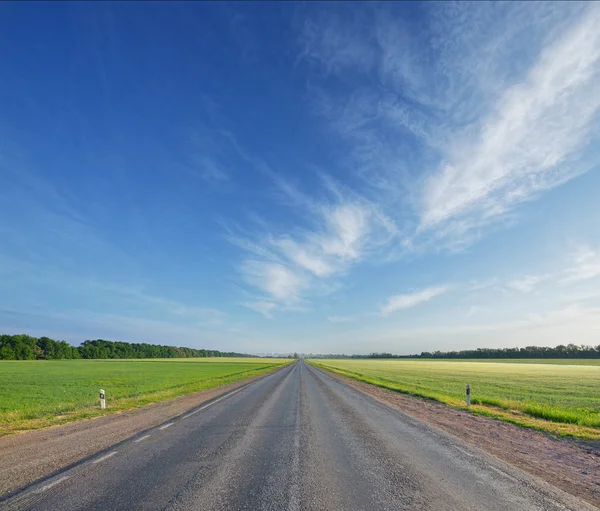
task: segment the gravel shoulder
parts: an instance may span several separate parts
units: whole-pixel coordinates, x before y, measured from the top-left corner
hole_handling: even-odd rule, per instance
[[[223,386],[157,403],[140,408],[121,412],[100,417],[18,434],[0,437],[0,497],[24,487],[41,478],[50,475],[143,431],[161,424],[187,411],[221,395],[227,393],[273,373],[264,374]]]
[[[319,368],[319,370],[377,399],[433,426],[462,439],[466,442],[561,489],[600,508],[600,445],[596,442],[585,442],[554,438],[544,433],[485,417],[474,415],[466,411],[457,410],[434,401],[398,393],[385,389]]]

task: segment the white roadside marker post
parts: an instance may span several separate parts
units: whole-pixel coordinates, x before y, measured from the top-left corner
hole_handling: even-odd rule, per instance
[[[100,389],[100,407],[101,409],[105,409],[106,408],[105,397],[105,391],[102,389]]]
[[[466,386],[466,403],[467,407],[469,407],[471,403],[471,391],[470,386],[468,383]]]

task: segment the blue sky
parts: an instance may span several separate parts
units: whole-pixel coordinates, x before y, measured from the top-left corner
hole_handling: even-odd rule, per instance
[[[396,4],[88,3],[37,4],[25,2],[0,4],[0,308],[0,331],[50,336],[75,342],[95,337],[253,352],[400,353],[481,347],[598,343],[600,338],[600,121],[600,6],[593,3],[400,3]]]

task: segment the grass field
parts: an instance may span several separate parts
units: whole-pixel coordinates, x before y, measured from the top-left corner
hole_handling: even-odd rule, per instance
[[[264,373],[291,361],[286,359],[220,358],[194,358],[189,359],[101,360],[27,361],[0,361],[0,436],[20,431],[39,428],[135,407],[227,384]],[[106,391],[107,409],[102,412],[99,408],[99,388]]]
[[[591,438],[600,439],[600,360],[588,360],[541,360],[472,361],[467,360],[314,360],[310,363],[349,377],[401,392],[432,399],[457,407],[465,407],[465,387],[467,383],[471,385],[473,411],[523,425],[539,428],[553,433],[581,438]]]

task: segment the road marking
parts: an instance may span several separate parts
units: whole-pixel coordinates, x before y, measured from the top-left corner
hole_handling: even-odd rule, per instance
[[[106,455],[99,458],[92,462],[94,464],[98,463],[107,459],[117,454],[117,451],[113,451],[113,452],[106,454]]]
[[[297,482],[299,478],[299,474],[300,470],[299,466],[300,440],[300,424],[301,420],[300,413],[300,393],[298,391],[296,403],[296,413],[293,444],[294,446],[292,457],[291,470],[291,479],[292,483],[289,490],[289,494],[288,511],[296,511],[300,509],[300,505],[299,486]],[[301,366],[300,367],[300,374],[301,372]]]
[[[137,443],[150,437],[150,435],[146,435],[142,437],[135,440],[134,442]]]
[[[175,423],[169,423],[164,425],[160,427],[159,426],[159,430],[162,430],[167,428],[173,425]]]
[[[240,391],[243,390],[251,384],[248,384],[238,389],[219,398],[214,401],[195,410],[181,417],[181,419],[185,419],[211,406],[226,398],[231,396]]]
[[[47,484],[40,488],[34,491],[33,493],[37,493],[35,494],[41,493],[49,489],[66,480],[70,477],[68,476],[62,476],[54,481],[48,484]]]

